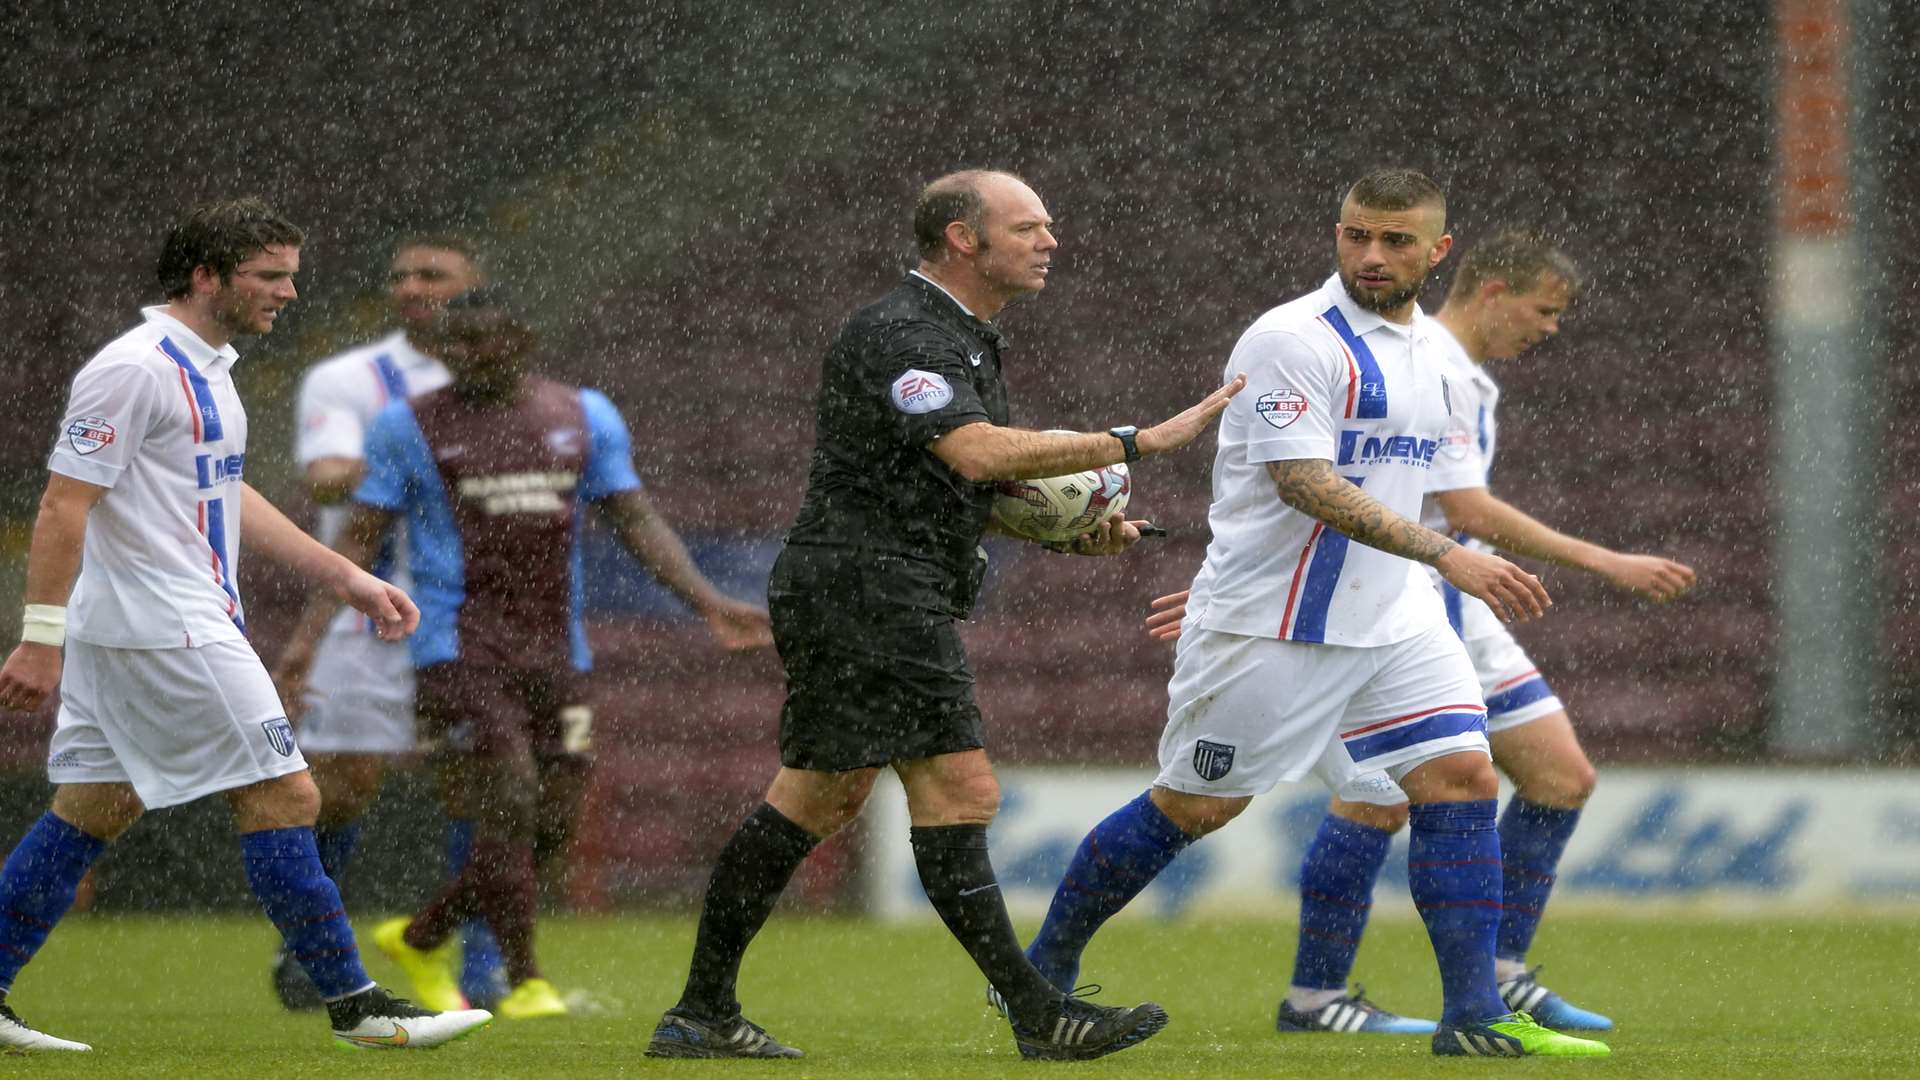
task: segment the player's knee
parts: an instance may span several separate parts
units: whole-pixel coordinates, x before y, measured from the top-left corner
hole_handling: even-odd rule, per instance
[[[340,827],[351,823],[364,815],[371,804],[378,789],[367,790],[356,786],[344,784],[336,785],[323,781],[315,784],[320,796],[317,823],[324,827]]]
[[[1498,777],[1487,754],[1473,751],[1457,751],[1419,762],[1398,779],[1412,801],[1417,803],[1480,801],[1495,799],[1498,794]]]
[[[1154,787],[1151,792],[1150,797],[1155,806],[1187,836],[1196,839],[1222,827],[1240,814],[1251,802],[1251,796],[1219,797],[1177,792],[1165,787]]]
[[[1343,819],[1390,833],[1397,833],[1407,826],[1410,810],[1409,804],[1404,801],[1390,805],[1384,805],[1335,799],[1329,809],[1334,815]]]
[[[144,806],[129,786],[114,784],[82,784],[57,786],[50,808],[57,817],[92,837],[107,842],[116,840],[135,824],[144,813]]]
[[[1516,777],[1516,794],[1530,803],[1562,809],[1576,809],[1584,806],[1591,796],[1597,784],[1597,775],[1591,763],[1582,756],[1574,760],[1554,762],[1551,767],[1539,770],[1533,775],[1522,778]]]
[[[311,827],[317,822],[322,803],[321,792],[308,772],[303,770],[227,792],[239,831],[243,833],[272,829]]]

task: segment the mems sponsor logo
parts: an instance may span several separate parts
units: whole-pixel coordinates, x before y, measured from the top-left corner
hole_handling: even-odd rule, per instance
[[[1337,464],[1342,466],[1399,463],[1428,469],[1440,444],[1437,440],[1420,438],[1412,435],[1370,436],[1362,438],[1362,432],[1350,429],[1341,431]]]
[[[202,490],[207,490],[222,484],[242,482],[244,474],[245,456],[242,452],[222,456],[207,454],[196,455],[195,462],[197,485]]]
[[[458,497],[463,500],[477,500],[488,515],[562,512],[569,508],[578,477],[574,471],[542,471],[465,477],[461,478],[458,485]]]

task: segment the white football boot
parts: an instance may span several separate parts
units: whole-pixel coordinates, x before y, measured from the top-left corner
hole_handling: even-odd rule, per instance
[[[494,1016],[488,1011],[471,1009],[434,1013],[420,1008],[403,998],[395,998],[378,986],[327,1005],[334,1037],[344,1047],[375,1049],[431,1049],[463,1037],[490,1023]]]
[[[33,1029],[6,1004],[4,999],[0,999],[0,1049],[11,1051],[88,1051],[92,1049],[88,1044],[62,1039]]]

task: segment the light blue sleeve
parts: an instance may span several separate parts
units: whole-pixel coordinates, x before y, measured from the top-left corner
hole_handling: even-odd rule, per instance
[[[623,418],[609,399],[598,391],[582,388],[579,398],[586,418],[589,435],[588,455],[579,490],[582,498],[590,501],[603,499],[619,492],[642,488],[642,483],[633,466],[630,433]]]
[[[365,435],[365,474],[353,497],[357,503],[392,512],[402,511],[422,488],[426,478],[421,469],[434,469],[430,451],[409,406],[404,402],[394,402],[375,417]]]

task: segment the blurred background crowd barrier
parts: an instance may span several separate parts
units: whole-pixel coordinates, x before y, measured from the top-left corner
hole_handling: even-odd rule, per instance
[[[290,459],[292,394],[306,364],[379,332],[387,241],[409,227],[468,227],[490,244],[496,274],[532,296],[545,331],[544,371],[606,390],[631,421],[639,472],[707,571],[737,596],[756,596],[804,487],[819,359],[836,324],[911,265],[907,211],[920,184],[955,166],[1004,166],[1026,175],[1062,225],[1048,290],[1002,316],[1016,424],[1087,429],[1160,420],[1217,381],[1230,346],[1254,316],[1324,280],[1340,193],[1367,168],[1407,163],[1440,180],[1462,246],[1514,224],[1556,232],[1591,281],[1559,339],[1505,368],[1500,493],[1549,522],[1616,548],[1661,552],[1695,565],[1702,585],[1683,603],[1656,609],[1568,571],[1546,575],[1558,606],[1521,635],[1602,765],[1909,766],[1920,747],[1920,549],[1906,540],[1920,504],[1920,367],[1908,325],[1920,268],[1920,173],[1885,166],[1920,158],[1915,72],[1920,6],[1799,0],[1373,6],[1334,2],[618,3],[598,0],[547,12],[532,6],[347,4],[273,11],[220,3],[22,5],[6,14],[0,272],[9,438],[0,441],[1,601],[17,603],[42,466],[72,371],[155,297],[150,270],[164,223],[198,198],[255,191],[309,229],[298,303],[236,369],[252,424],[248,479],[299,517],[309,513]],[[772,772],[781,679],[771,656],[730,660],[601,536],[588,546],[599,768],[566,897],[587,908],[684,905]],[[993,578],[968,638],[997,761],[1024,767],[1152,769],[1171,654],[1139,633],[1148,598],[1184,586],[1204,553],[1210,452],[1199,448],[1137,469],[1134,504],[1174,534],[1125,560],[1070,560],[995,544]],[[246,904],[228,847],[196,839],[226,829],[224,807],[158,814],[101,871],[101,904],[128,907]],[[439,871],[426,784],[404,775],[391,788],[348,889],[357,904],[407,903]],[[43,804],[46,715],[0,714],[0,830],[9,841]],[[271,659],[301,597],[291,582],[257,559],[243,570],[257,646]],[[1844,313],[1843,345],[1789,366],[1796,298],[1817,293]],[[850,877],[865,847],[858,833],[825,849],[801,889],[812,903],[863,903]],[[1794,581],[1815,614],[1783,630],[1782,598]],[[1805,238],[1841,243],[1827,262],[1786,259]],[[1838,464],[1828,481],[1805,482],[1803,463]],[[1783,523],[1827,519],[1789,544]]]

